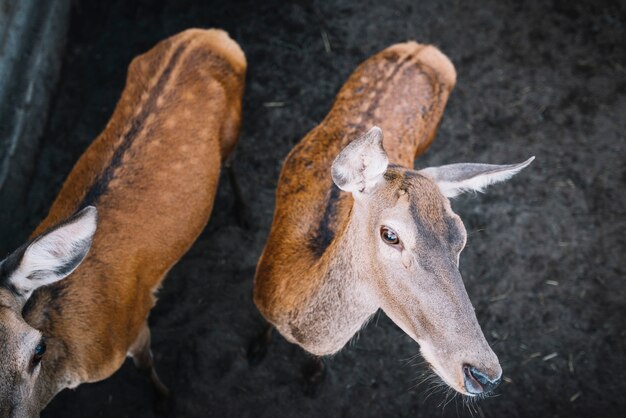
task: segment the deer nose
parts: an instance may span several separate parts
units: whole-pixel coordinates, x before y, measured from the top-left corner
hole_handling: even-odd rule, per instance
[[[463,368],[465,389],[470,393],[474,395],[485,393],[489,393],[499,385],[501,381],[501,377],[491,378],[485,373],[470,365],[464,365]]]

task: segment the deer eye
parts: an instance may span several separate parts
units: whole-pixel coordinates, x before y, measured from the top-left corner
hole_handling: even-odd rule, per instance
[[[381,237],[385,243],[389,244],[390,245],[395,245],[399,244],[400,241],[398,236],[396,232],[390,228],[388,227],[383,226],[380,231]]]
[[[47,348],[46,343],[44,339],[42,339],[35,348],[35,350],[33,358],[33,364],[36,365],[40,363],[44,354],[45,354]]]

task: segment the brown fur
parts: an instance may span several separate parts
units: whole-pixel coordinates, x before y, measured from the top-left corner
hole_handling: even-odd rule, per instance
[[[85,205],[96,205],[99,215],[98,228],[89,254],[80,267],[66,279],[35,292],[25,310],[25,320],[48,338],[48,348],[38,386],[42,408],[60,389],[107,378],[120,367],[129,350],[139,337],[145,336],[144,326],[155,299],[153,295],[167,272],[191,246],[206,224],[212,209],[222,161],[231,153],[238,139],[246,64],[243,52],[222,30],[187,30],[160,43],[148,52],[134,59],[129,68],[126,86],[111,119],[105,129],[81,157],[70,174],[46,218],[34,232],[34,236],[68,217]]]
[[[346,144],[373,125],[380,126],[385,134],[384,147],[391,163],[412,168],[414,158],[424,152],[432,141],[450,93],[456,83],[456,73],[450,61],[434,47],[410,42],[395,45],[386,49],[367,60],[354,71],[339,93],[331,110],[322,123],[312,130],[290,153],[282,170],[276,195],[276,210],[271,232],[257,268],[254,299],[261,312],[271,322],[276,324],[293,316],[300,306],[325,284],[323,275],[306,274],[321,264],[319,255],[311,247],[311,238],[318,233],[332,235],[325,240],[331,241],[347,223],[353,202],[349,193],[339,192],[333,184],[330,174],[333,160]]]

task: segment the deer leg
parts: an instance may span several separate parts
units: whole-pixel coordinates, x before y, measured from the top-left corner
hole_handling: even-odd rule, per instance
[[[263,330],[250,344],[248,348],[247,353],[248,362],[251,366],[255,366],[262,362],[267,355],[268,347],[271,341],[273,333],[274,327],[268,323]]]
[[[151,337],[148,325],[145,323],[135,342],[131,347],[129,351],[130,356],[132,357],[135,365],[142,374],[149,378],[155,392],[159,398],[167,398],[169,395],[169,390],[161,381],[155,369],[152,352],[150,347]]]
[[[312,360],[305,364],[303,368],[304,386],[303,391],[306,396],[312,398],[316,398],[320,393],[327,374],[327,369],[325,361],[322,357],[314,356]]]
[[[251,227],[249,218],[250,214],[238,181],[235,173],[234,164],[232,157],[229,157],[224,164],[227,171],[229,180],[234,194],[234,203],[237,220],[240,226],[245,229],[249,229]]]

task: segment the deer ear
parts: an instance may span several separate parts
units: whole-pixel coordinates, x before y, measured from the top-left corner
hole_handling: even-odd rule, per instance
[[[454,197],[466,191],[476,191],[481,192],[486,187],[494,183],[507,180],[527,166],[536,158],[534,156],[523,162],[518,164],[506,165],[498,165],[466,163],[446,165],[437,167],[432,167],[419,170],[419,173],[434,180],[444,195],[449,198]]]
[[[58,281],[68,276],[79,266],[89,251],[96,230],[97,212],[95,207],[89,206],[79,212],[64,222],[43,233],[27,244],[13,253],[0,264],[0,283],[5,284],[25,303],[35,289]]]
[[[354,140],[345,147],[335,159],[332,166],[332,176],[334,183],[341,189],[353,193],[367,193],[376,184],[382,180],[388,165],[388,157],[382,145],[383,137],[382,130],[377,127],[373,127],[366,133]]]

